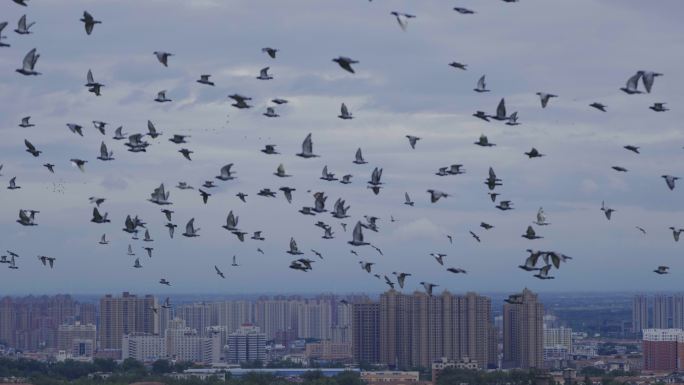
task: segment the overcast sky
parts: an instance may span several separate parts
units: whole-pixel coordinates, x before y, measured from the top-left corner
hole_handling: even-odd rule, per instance
[[[496,0],[432,1],[378,0],[194,1],[83,1],[31,0],[26,9],[7,0],[0,6],[9,48],[0,48],[0,164],[4,164],[0,185],[16,175],[20,190],[0,189],[0,249],[19,252],[18,270],[0,269],[4,293],[51,292],[92,293],[129,291],[154,293],[382,291],[386,285],[361,269],[348,244],[354,223],[365,215],[380,216],[378,233],[365,231],[366,239],[383,250],[384,257],[367,247],[355,249],[379,273],[410,272],[406,290],[416,290],[424,280],[452,291],[514,291],[526,286],[539,291],[612,290],[680,290],[684,270],[683,243],[675,243],[668,226],[684,227],[682,208],[684,185],[669,192],[661,174],[684,176],[684,135],[681,124],[684,48],[683,2],[675,1],[522,0],[511,4]],[[552,273],[557,279],[542,281],[515,267],[524,261],[528,248],[561,251],[574,259]],[[162,182],[168,187],[178,231],[194,216],[200,238],[169,237],[160,207],[147,201],[152,190]],[[339,196],[351,206],[348,233],[327,213],[312,217],[297,213],[302,206],[312,206],[314,191],[326,192],[328,210]],[[148,118],[163,134],[143,153],[128,153],[121,141],[112,140],[114,128],[123,125],[125,133],[145,132]],[[218,184],[205,206],[197,191],[170,188],[182,180],[198,187],[232,162],[239,179]],[[127,213],[145,219],[154,240],[153,259],[147,259],[143,246],[121,230]],[[650,94],[629,96],[618,90],[637,69],[661,72]],[[324,255],[308,273],[291,270],[287,244],[293,236],[303,251],[316,249]],[[502,96],[523,124],[513,127],[494,121],[488,123],[471,116],[478,109],[492,114]],[[491,165],[503,182],[500,198],[513,201],[514,210],[503,212],[494,208],[483,182]],[[239,217],[239,228],[249,232],[261,230],[267,241],[241,241],[221,227],[230,209]],[[41,55],[36,68],[43,75],[29,78],[15,72],[26,52],[35,47]],[[112,224],[91,224],[90,195],[108,198],[100,210],[109,213]],[[543,239],[530,241],[520,237],[543,206],[551,226],[535,227]],[[256,196],[259,188],[296,187],[293,202]],[[188,148],[194,151],[192,162],[185,160],[168,138],[174,134],[190,134]],[[365,187],[373,167],[382,167],[384,187],[378,196]],[[16,222],[19,208],[39,210],[36,227],[23,227]],[[315,160],[294,157],[308,132],[313,134]],[[319,180],[324,165],[337,175],[354,174],[352,185]],[[231,107],[227,94],[250,95],[253,108],[242,111]],[[280,118],[262,117],[271,97],[287,98],[290,103],[276,108]],[[340,55],[357,59],[356,74],[347,73],[330,60]],[[84,87],[87,69],[105,86],[98,98]],[[439,167],[464,163],[465,175],[442,177],[434,175]],[[88,37],[79,19],[85,9],[101,22]],[[35,23],[31,35],[17,35],[13,30],[22,14]],[[103,139],[117,158],[108,163],[95,159]],[[390,11],[416,14],[403,32]],[[432,205],[426,192],[430,187],[452,195]],[[324,241],[318,219],[332,225],[336,239]],[[491,93],[472,92],[478,78],[485,73]],[[536,91],[559,94],[542,110]],[[472,143],[483,133],[498,146],[483,149]],[[153,51],[173,52],[166,69],[156,60]],[[54,270],[41,266],[37,254],[57,257]],[[24,138],[44,152],[36,159],[24,151]],[[356,118],[347,121],[336,118],[344,101]],[[281,162],[294,177],[282,180],[272,174]],[[92,128],[92,119],[109,122],[105,137]],[[356,148],[361,147],[368,164],[355,166],[352,162]],[[647,109],[653,102],[666,102],[671,111],[657,113]],[[70,165],[69,158],[87,159],[85,174]],[[266,155],[258,151],[266,144],[277,144],[280,155]],[[84,125],[84,138],[69,132],[67,122]],[[530,160],[523,154],[533,146],[548,156]],[[260,68],[269,66],[274,80],[256,80]],[[130,243],[144,267],[133,269],[134,258],[125,254]],[[600,210],[602,200],[616,211],[609,222]],[[661,264],[671,266],[670,276],[658,276],[651,271]],[[212,74],[213,88],[194,82],[204,73]],[[429,255],[432,251],[448,254],[443,268]],[[266,45],[280,49],[275,60],[260,51]],[[462,16],[451,9],[455,6],[469,7],[478,13]],[[173,102],[159,104],[153,100],[162,89]],[[29,115],[36,127],[18,128],[21,117]],[[456,276],[445,271],[446,267],[463,267],[469,274]],[[414,151],[408,146],[407,133],[421,137]],[[607,114],[587,106],[593,101],[607,104]],[[466,72],[447,66],[452,60],[468,64]],[[640,156],[622,148],[627,144],[641,146]],[[414,208],[402,204],[407,191],[416,203]],[[213,271],[216,264],[227,274],[223,281]],[[54,175],[40,165],[47,162],[56,164]],[[111,242],[106,247],[97,243],[103,232]],[[488,232],[479,227],[481,220],[496,226]],[[246,204],[234,196],[239,191],[249,194]],[[170,289],[156,283],[162,277],[172,282]],[[479,244],[468,234],[471,229],[483,239]],[[617,173],[610,166],[624,166],[628,173]],[[241,266],[230,267],[233,254]]]

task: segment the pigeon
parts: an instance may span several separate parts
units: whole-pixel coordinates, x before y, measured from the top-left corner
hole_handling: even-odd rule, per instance
[[[129,243],[128,248],[128,250],[127,255],[132,256],[136,255],[135,254],[133,251],[132,247]]]
[[[201,76],[200,74],[200,79],[197,80],[197,83],[203,84],[211,86],[215,86],[215,83],[210,81],[209,79],[211,75],[207,74],[202,74]]]
[[[98,121],[92,121],[92,122],[94,126],[102,135],[106,135],[105,128],[107,124],[106,122]]]
[[[606,207],[605,203],[606,202],[602,201],[602,205],[601,209],[608,220],[610,220],[613,212],[615,212],[615,210],[611,208]]]
[[[113,151],[108,151],[108,149],[104,141],[102,143],[101,141],[100,151],[100,155],[96,158],[103,161],[109,161],[114,160],[113,155]]]
[[[640,150],[639,152],[640,147],[631,145],[627,145],[622,148],[624,148],[637,154],[640,154]]]
[[[360,264],[362,269],[366,271],[367,273],[371,273],[372,266],[375,264],[371,262],[361,261],[359,261],[359,265]]]
[[[500,201],[499,205],[498,205],[495,207],[503,211],[512,210],[513,208],[511,207],[512,203],[512,202],[508,200],[503,200],[505,201]]]
[[[35,214],[40,212],[33,210],[24,210],[22,208],[19,212],[19,218],[16,222],[24,226],[37,226],[37,223],[35,223]]]
[[[674,190],[675,186],[675,181],[681,178],[670,175],[663,175],[660,177],[664,178],[667,185],[670,190]]]
[[[282,178],[286,177],[290,177],[292,175],[287,174],[285,170],[284,166],[281,162],[277,168],[275,173],[273,174],[275,175]]]
[[[394,15],[400,27],[403,31],[405,31],[407,27],[408,19],[414,18],[417,16],[410,14],[394,11],[393,11],[389,14]]]
[[[279,117],[280,115],[276,113],[274,108],[272,107],[267,107],[265,113],[263,113],[264,116],[272,118]]]
[[[204,204],[207,204],[208,198],[213,194],[208,193],[201,189],[199,189],[200,194],[202,198]]]
[[[173,234],[174,236],[175,228],[178,226],[172,223],[168,223],[164,226],[167,227],[169,232],[170,238],[174,239],[173,238]]]
[[[35,22],[27,23],[26,16],[27,15],[24,15],[19,19],[17,28],[14,31],[17,33],[22,35],[31,34],[30,28],[35,24]]]
[[[485,222],[481,222],[479,226],[486,230],[490,230],[490,229],[494,228],[494,226]]]
[[[166,93],[167,91],[166,90],[162,90],[157,93],[157,97],[154,100],[159,103],[170,102],[173,100],[168,98],[167,99]]]
[[[452,62],[448,65],[454,68],[463,70],[467,70],[467,64],[465,64],[457,62]]]
[[[257,78],[257,79],[262,80],[270,80],[274,78],[272,76],[268,74],[268,69],[269,71],[270,67],[265,67],[260,70],[260,74]]]
[[[489,122],[489,117],[484,111],[480,111],[478,110],[472,115],[474,116],[485,121]]]
[[[509,119],[506,113],[505,101],[503,97],[499,103],[496,110],[496,115],[488,116],[489,117],[493,119],[501,121],[505,121]]]
[[[220,175],[215,177],[215,178],[223,181],[232,180],[236,178],[232,175],[236,172],[231,172],[231,169],[233,165],[233,163],[231,163],[224,166],[220,169]]]
[[[85,86],[89,88],[88,91],[93,93],[97,96],[100,96],[101,87],[104,87],[104,84],[99,83],[95,82],[93,74],[91,70],[89,69],[86,77],[87,79]]]
[[[103,245],[107,245],[109,243],[106,239],[106,234],[102,234],[101,238],[100,239],[99,244]]]
[[[82,126],[72,123],[68,123],[67,126],[71,132],[80,136],[83,137]]]
[[[106,199],[105,198],[101,198],[92,196],[90,197],[89,198],[89,203],[94,204],[98,207],[100,206],[100,204],[104,203]]]
[[[263,241],[266,239],[261,235],[262,233],[262,231],[255,231],[252,236],[251,239],[256,240]]]
[[[159,282],[160,284],[168,286],[171,286],[171,283],[167,280],[165,278],[161,278]]]
[[[481,242],[481,240],[479,236],[472,231],[469,231],[470,235],[479,243]]]
[[[112,138],[116,140],[121,140],[125,139],[127,134],[126,134],[122,132],[123,128],[124,127],[120,126],[115,130],[115,136]]]
[[[412,207],[414,206],[414,202],[410,199],[409,195],[406,191],[405,194],[405,200],[404,204]]]
[[[309,133],[306,137],[302,144],[302,152],[297,154],[296,155],[303,158],[309,158],[318,157],[318,155],[313,154],[313,150],[312,149],[313,145],[311,137],[311,133]]]
[[[340,66],[340,67],[347,71],[351,73],[355,73],[354,69],[352,68],[352,64],[356,64],[360,62],[357,61],[347,57],[340,56],[337,58],[331,60],[335,62]]]
[[[170,192],[165,191],[165,187],[162,182],[159,187],[155,188],[151,194],[151,198],[147,201],[160,205],[166,205],[173,204],[169,200]]]
[[[285,104],[289,102],[285,99],[279,98],[275,98],[270,101],[278,105]]]
[[[362,165],[360,164],[365,164],[367,163],[363,157],[361,148],[358,148],[355,154],[355,158],[353,162],[355,164]]]
[[[241,201],[246,203],[246,199],[245,198],[249,195],[240,192],[235,195],[241,200]]]
[[[26,147],[26,151],[35,157],[38,157],[42,151],[37,150],[33,144],[27,140],[25,138],[24,143]]]
[[[524,153],[527,155],[529,159],[542,157],[546,155],[541,153],[534,147],[529,151]]]
[[[152,254],[153,248],[151,247],[145,247],[142,249],[146,250],[147,254],[148,254],[148,258],[152,258]]]
[[[182,148],[182,149],[177,152],[179,152],[187,159],[190,161],[192,161],[190,154],[194,153],[194,151],[184,148]]]
[[[444,259],[446,256],[446,254],[434,253],[429,254],[434,257],[437,262],[441,265],[444,265]]]
[[[84,23],[85,30],[88,36],[89,35],[91,34],[96,23],[97,24],[101,24],[101,21],[97,20],[95,20],[91,14],[86,11],[84,11],[83,16],[80,20]]]
[[[189,135],[184,135],[174,134],[173,137],[169,138],[169,141],[176,144],[183,144],[188,143],[186,140],[187,137],[189,137]]]
[[[538,273],[533,276],[535,277],[544,280],[550,279],[554,279],[556,277],[550,276],[549,277],[549,272],[552,266],[553,265],[545,265],[544,267],[540,268]]]
[[[24,58],[22,62],[22,68],[16,69],[16,73],[17,72],[26,76],[36,76],[41,74],[34,69],[37,62],[40,56],[40,55],[36,53],[36,49],[34,48],[27,53]]]
[[[100,224],[104,223],[108,223],[111,221],[107,218],[109,213],[105,213],[103,217],[100,213],[97,207],[93,207],[93,214],[92,212],[93,217],[91,220],[91,222]]]
[[[351,113],[349,112],[347,107],[344,102],[341,105],[341,110],[340,115],[338,115],[339,118],[345,120],[353,119],[353,117]]]
[[[611,168],[615,170],[616,171],[621,172],[625,172],[629,171],[625,168],[620,166],[612,166]]]
[[[133,266],[134,268],[138,268],[138,269],[143,267],[140,262],[139,259],[140,258],[136,258]]]
[[[536,95],[538,95],[540,98],[542,108],[546,108],[547,105],[550,99],[550,98],[557,97],[557,95],[541,92],[537,92]]]
[[[253,107],[249,105],[246,103],[253,98],[250,97],[246,97],[239,94],[233,94],[227,96],[232,99],[236,102],[230,105],[232,106],[239,109],[245,109]]]
[[[174,54],[162,51],[155,51],[154,54],[157,58],[158,60],[164,67],[168,67],[168,59],[169,57],[174,55]]]
[[[191,186],[186,182],[181,182],[183,181],[179,182],[178,183],[176,187],[182,190],[186,190],[193,189],[195,188]]]
[[[426,293],[430,296],[432,296],[433,290],[434,288],[440,286],[435,284],[427,282],[420,282],[420,283],[425,289]]]
[[[635,228],[636,228],[641,232],[643,233],[641,234],[647,235],[647,233],[645,229],[639,226],[635,226]]]
[[[384,277],[385,283],[389,286],[391,290],[394,290],[394,283],[385,275]],[[376,274],[374,275],[378,278],[380,278],[380,275]]]
[[[257,194],[257,195],[265,197],[268,197],[275,198],[276,194],[276,192],[272,191],[268,188],[262,188]]]
[[[449,272],[456,274],[466,274],[467,272],[467,271],[461,268],[457,268],[452,267],[445,269]]]
[[[230,210],[226,220],[226,225],[221,226],[229,231],[233,231],[238,230],[237,226],[239,219],[240,218],[234,215],[232,210]]]
[[[350,184],[351,182],[352,175],[350,174],[345,174],[340,181],[340,183],[345,184]]]
[[[275,150],[276,145],[270,144],[268,144],[264,146],[264,149],[260,150],[262,152],[266,154],[271,155],[279,154],[280,153]]]
[[[518,115],[517,111],[511,114],[505,124],[511,126],[516,126],[521,124],[518,121]]]
[[[201,229],[199,228],[195,229],[194,224],[194,218],[191,218],[186,225],[186,230],[182,235],[186,237],[197,237],[200,235],[196,233]]]
[[[538,210],[536,217],[536,221],[534,223],[538,225],[539,226],[545,226],[551,224],[547,222],[546,223],[546,219],[543,207],[540,207]]]
[[[276,53],[280,50],[269,47],[264,47],[266,48],[262,48],[262,52],[266,53],[273,59],[277,58],[276,57]]]
[[[222,278],[223,279],[225,279],[225,276],[223,272],[215,265],[214,267],[215,269],[216,274]]]
[[[680,235],[684,230],[684,229],[677,229],[674,227],[669,227],[669,229],[671,229],[673,233],[673,237],[675,242],[678,242],[680,237]]]
[[[483,133],[479,138],[477,142],[474,142],[474,145],[475,144],[482,147],[491,147],[496,146],[496,144],[489,142],[488,138]]]
[[[328,170],[327,165],[325,165],[322,171],[322,176],[319,178],[326,181],[334,181],[339,180],[333,176],[336,174],[328,172]]]
[[[82,172],[85,172],[84,165],[89,161],[73,158],[69,160],[71,161],[70,162]]]
[[[354,228],[353,232],[353,236],[352,240],[348,242],[350,245],[355,246],[360,246],[369,245],[369,243],[364,241],[364,238],[362,230],[363,226],[361,222],[357,220],[357,223]]]
[[[658,266],[656,270],[654,270],[652,271],[659,275],[668,274],[669,272],[669,267],[667,266]]]
[[[640,71],[642,74],[641,80],[642,80],[645,90],[646,88],[647,93],[650,93],[655,79],[655,77],[662,76],[663,76],[663,74],[649,71]]]
[[[665,103],[659,102],[661,103],[655,103],[651,106],[648,108],[656,112],[663,112],[668,111],[670,110],[663,105],[667,104]]]
[[[538,236],[537,237],[536,233],[532,227],[533,226],[528,226],[527,230],[526,231],[522,236],[524,238],[531,240],[543,238],[544,237]]]
[[[637,89],[638,85],[638,83],[643,74],[642,70],[638,72],[631,76],[627,81],[625,87],[620,88],[622,91],[628,94],[638,94],[643,93]]]
[[[144,234],[144,238],[143,241],[146,242],[153,242],[153,239],[151,237],[148,229],[146,229]]]
[[[38,257],[38,258],[42,263],[44,266],[48,266],[48,264],[51,269],[54,267],[54,263],[56,259],[55,257],[39,256]]]
[[[410,135],[406,135],[406,137],[409,141],[409,143],[412,149],[415,149],[415,146],[418,140],[422,139],[421,138],[414,136]]]
[[[408,277],[412,275],[413,274],[407,273],[400,272],[402,273],[393,272],[392,274],[396,276],[397,277],[397,281],[401,289],[402,288],[403,289],[404,288],[405,280]]]
[[[282,191],[288,203],[292,203],[292,192],[297,190],[295,188],[287,187],[282,187],[278,190]]]
[[[427,191],[430,195],[430,199],[431,203],[436,203],[439,199],[448,197],[451,195],[444,192],[437,190],[432,189],[428,189]]]
[[[240,266],[239,265],[236,260],[236,256],[234,255],[233,254],[232,262],[231,266],[236,267]]]
[[[453,10],[461,14],[474,14],[475,12],[467,8],[459,7],[454,7]]]
[[[288,254],[295,255],[301,255],[304,253],[300,251],[299,250],[297,244],[294,238],[291,238],[289,245],[289,249],[287,252]]]
[[[21,124],[20,122],[19,127],[25,128],[34,127],[35,125],[30,123],[29,121],[31,117],[30,116],[26,116],[21,119]]]
[[[5,43],[3,43],[2,40],[7,38],[5,37],[7,36],[2,36],[2,31],[7,27],[8,23],[8,22],[4,21],[6,22],[0,22],[0,47],[9,47],[12,45]]]
[[[490,90],[488,89],[486,89],[485,76],[486,75],[482,75],[479,79],[475,88],[474,91],[480,93],[486,92],[490,92]]]
[[[605,112],[606,112],[606,105],[603,104],[598,102],[594,102],[589,105],[589,106],[594,108],[600,111]]]

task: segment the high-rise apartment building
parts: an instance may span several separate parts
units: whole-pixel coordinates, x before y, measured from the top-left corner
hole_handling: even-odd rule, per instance
[[[642,330],[649,328],[648,305],[648,298],[644,295],[637,295],[633,297],[632,306],[632,330],[635,336],[641,336]]]
[[[503,311],[504,331],[504,351],[503,366],[510,368],[520,368],[524,369],[535,368],[543,368],[543,319],[544,311],[543,306],[538,300],[537,295],[525,288],[521,294],[511,297],[513,303],[505,303]]]
[[[653,329],[667,329],[671,327],[672,309],[672,297],[667,295],[660,294],[653,296]]]
[[[643,329],[643,366],[644,370],[660,371],[668,371],[666,372],[676,371],[684,368],[684,330],[680,329]]]
[[[232,333],[228,337],[228,350],[227,359],[228,363],[238,364],[253,361],[265,361],[266,357],[265,347],[266,335],[260,331],[260,327],[253,325],[245,324]]]
[[[352,354],[355,362],[366,364],[375,364],[380,362],[380,303],[367,301],[369,302],[352,303]]]
[[[99,331],[100,349],[107,350],[120,350],[124,334],[142,333],[151,334],[158,334],[158,315],[152,308],[159,308],[156,304],[156,300],[151,294],[140,298],[125,291],[121,297],[115,297],[111,295],[107,295],[100,300],[100,323]]]
[[[380,297],[380,362],[401,369],[421,366],[429,368],[434,360],[443,358],[450,359],[459,359],[468,357],[484,368],[496,362],[490,362],[494,356],[489,355],[491,326],[491,299],[472,293],[461,295],[453,295],[447,292],[432,296],[419,292],[409,295],[390,290]]]

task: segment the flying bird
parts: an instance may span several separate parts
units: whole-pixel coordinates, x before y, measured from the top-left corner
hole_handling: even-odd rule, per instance
[[[169,57],[174,55],[174,54],[162,51],[155,51],[154,54],[157,58],[160,63],[165,67],[168,67],[168,61]]]
[[[354,60],[350,58],[342,56],[337,57],[339,58],[332,59],[332,61],[336,62],[340,67],[347,71],[351,73],[355,73],[354,69],[352,68],[352,64],[355,64],[360,63],[356,60]]]
[[[40,55],[36,53],[36,49],[34,48],[27,53],[24,58],[22,62],[22,68],[16,69],[16,73],[17,72],[26,76],[35,76],[41,74],[34,69],[37,62],[40,56]]]
[[[92,32],[95,25],[96,24],[101,24],[102,22],[98,20],[95,20],[92,15],[88,12],[84,10],[83,17],[79,20],[84,23],[85,30],[87,34],[87,35],[91,35]]]
[[[405,31],[407,27],[408,21],[409,19],[417,17],[414,15],[395,11],[391,11],[391,15],[395,16],[396,19],[399,25],[403,31]]]

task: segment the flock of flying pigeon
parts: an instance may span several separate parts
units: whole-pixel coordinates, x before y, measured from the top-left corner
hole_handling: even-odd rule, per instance
[[[298,211],[301,215],[316,216],[315,226],[323,231],[322,239],[335,239],[334,227],[324,221],[330,215],[346,233],[350,207],[344,199],[338,198],[329,210],[325,207],[328,197],[324,191],[313,192],[313,205],[301,207]],[[531,249],[519,268],[542,280],[553,279],[552,269],[558,269],[572,258],[559,251]],[[211,200],[213,188],[236,179],[236,165],[229,163],[218,168],[218,175],[205,181],[197,188],[181,180],[175,187],[181,190],[198,191],[198,202],[206,205]],[[126,133],[121,125],[114,130],[113,140],[122,141],[128,152],[145,153],[151,144],[146,138],[155,139],[164,134],[148,119],[146,133]],[[350,252],[360,258],[358,248],[368,247],[383,255],[382,249],[367,240],[365,232],[379,232],[378,217],[366,215],[352,226],[351,237],[347,243],[351,248]],[[317,260],[305,257],[309,252],[301,249],[293,236],[285,252],[293,258],[289,263],[289,269],[305,272],[314,271],[315,263],[325,259],[323,253],[311,248],[310,252]],[[171,191],[162,183],[150,193],[148,201],[161,207],[169,237],[173,240],[177,226],[173,221]],[[152,259],[154,242],[144,220],[138,216],[129,214],[125,218],[122,230],[136,241],[141,233],[146,257]],[[640,70],[628,78],[625,86],[618,89],[629,95],[651,93],[655,80],[662,73]],[[503,185],[503,180],[491,166],[484,180],[488,196],[495,208],[504,212],[515,208],[512,200],[501,198],[497,189]],[[375,271],[375,262],[359,260],[360,268],[394,289],[397,284],[401,289],[412,273],[395,271],[390,274]],[[245,231],[239,227],[239,217],[231,210],[228,214],[223,228],[240,242],[265,241],[262,231]],[[521,124],[517,112],[508,113],[503,97],[492,114],[479,110],[472,115],[487,122],[496,121],[512,126]],[[40,77],[38,62],[40,55],[35,47],[25,54],[17,73],[27,77]],[[542,238],[537,229],[550,225],[543,208],[539,208],[536,218],[520,236],[531,241]],[[387,186],[383,180],[383,168],[374,167],[365,186],[376,196]],[[99,224],[111,223],[108,213],[99,208],[107,199],[93,196],[90,201],[93,206],[91,223]],[[180,147],[177,151],[186,161],[192,161],[193,151],[187,147],[189,135],[174,134],[167,140]],[[263,198],[275,198],[280,191],[287,202],[291,204],[296,188],[284,186],[275,191],[265,187],[254,194]],[[362,65],[361,61],[340,55],[331,60],[350,76],[355,76],[355,68]],[[304,139],[297,157],[311,159],[321,157],[315,152],[313,136],[310,132]],[[17,223],[22,226],[38,226],[37,209],[20,209]],[[442,177],[458,176],[467,172],[463,164],[452,164],[437,168],[435,175]],[[107,86],[96,81],[93,71],[88,70],[84,86],[96,96],[101,96]],[[96,25],[102,22],[85,10],[81,19],[86,33],[97,39]],[[320,179],[327,182],[352,183],[352,174],[345,174],[338,178],[326,165],[322,170]],[[467,274],[464,268],[446,265],[447,255],[443,253],[430,253],[436,262],[448,272],[455,274]],[[227,96],[234,102],[230,105],[237,109],[251,109],[251,97],[235,93]],[[450,198],[451,194],[437,189],[427,189],[426,201],[436,205],[441,200]],[[273,98],[263,115],[269,118],[278,118],[277,107],[288,103],[287,99]],[[114,153],[103,139],[96,159],[103,162],[115,161]],[[189,218],[181,235],[190,238],[202,236],[194,218]],[[30,34],[34,22],[29,22],[26,14],[20,18],[14,31],[20,35]],[[159,64],[165,67],[173,66],[173,53],[162,51],[152,52]],[[402,30],[406,30],[410,19],[415,19],[416,15],[391,11]],[[1,256],[0,261],[13,269],[19,269],[17,253],[8,250],[8,255]],[[547,92],[537,92],[541,108],[549,108],[557,95]],[[37,159],[44,153],[31,140],[24,139],[26,152]],[[285,182],[291,175],[287,173],[284,164],[280,163],[272,175]],[[420,136],[406,135],[410,150],[420,151]],[[485,135],[481,135],[473,144],[484,148],[497,146]],[[478,93],[488,92],[486,77],[482,74],[473,90]],[[367,164],[361,148],[358,148],[351,161],[355,166]],[[42,255],[37,258],[45,267],[55,268],[57,258]],[[341,103],[339,119],[348,120],[355,118],[346,104]],[[200,74],[196,82],[204,86],[215,87],[210,74]],[[86,172],[89,160],[73,158],[69,161],[82,172]],[[66,123],[68,130],[75,135],[84,136],[84,127],[75,123]],[[127,255],[135,258],[132,267],[138,269],[144,266],[130,243]],[[173,99],[162,89],[153,100],[158,103],[172,103]],[[261,51],[271,60],[277,60],[279,49],[265,46]],[[260,151],[267,156],[280,154],[276,144],[267,144]],[[107,135],[108,122],[92,121],[94,128],[103,136]],[[265,66],[255,79],[266,81],[273,79],[269,66]],[[603,201],[600,209],[608,221],[616,211]],[[9,24],[3,21],[0,25],[0,47],[11,47],[2,31]],[[667,188],[673,190],[678,177],[670,175],[662,175]],[[546,156],[534,147],[523,154],[532,159]],[[22,118],[19,127],[26,129],[34,127],[30,115]],[[420,281],[426,292],[431,295],[437,284],[426,281]],[[15,175],[8,182],[8,190],[16,190],[21,188]],[[476,11],[456,6],[453,10],[462,15],[474,15]],[[219,279],[226,279],[226,273],[217,265],[213,265],[213,271]],[[51,173],[60,172],[58,165],[47,162],[42,165]],[[466,63],[453,62],[448,65],[460,71],[468,70]],[[588,106],[605,113],[608,107],[599,101]],[[668,111],[664,103],[655,103],[650,109],[657,112]],[[235,195],[246,204],[251,193],[240,192]],[[659,266],[653,271],[658,274],[668,274],[669,266]],[[406,191],[404,205],[412,207],[415,203]],[[676,242],[684,229],[671,228]],[[639,154],[639,146],[625,145],[626,150]],[[485,231],[492,229],[495,225],[483,222],[479,225]],[[99,240],[100,245],[109,245],[106,232]],[[26,7],[30,0],[11,0],[16,4]],[[470,231],[474,241],[481,242],[480,235]],[[172,285],[165,277],[158,282],[167,286]],[[616,172],[627,172],[626,168],[614,166]],[[237,258],[233,256],[231,267],[238,267]],[[453,243],[453,236],[447,235],[449,242]],[[518,0],[502,0],[513,3]]]

